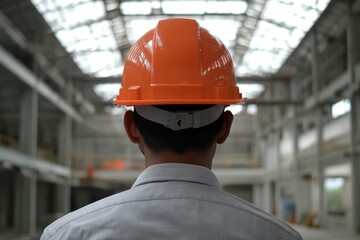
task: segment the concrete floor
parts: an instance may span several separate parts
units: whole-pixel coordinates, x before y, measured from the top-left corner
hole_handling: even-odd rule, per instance
[[[294,225],[296,226],[293,226],[302,236],[304,240],[360,240],[360,235],[356,235],[352,233],[349,231],[342,230],[326,229],[321,229],[311,228],[304,226],[298,225]]]

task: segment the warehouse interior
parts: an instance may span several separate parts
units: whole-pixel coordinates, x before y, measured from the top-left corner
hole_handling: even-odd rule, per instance
[[[155,26],[158,20],[171,17],[194,18],[227,46],[233,58],[237,84],[247,100],[246,104],[229,107],[236,117],[227,143],[219,146],[213,164],[213,169],[223,188],[300,229],[314,229],[325,233],[344,232],[360,239],[360,41],[360,0],[200,0],[142,0],[1,0],[0,5],[0,239],[37,239],[48,224],[67,213],[109,195],[129,189],[144,167],[143,157],[137,146],[129,141],[123,129],[122,117],[127,108],[115,108],[112,103],[121,83],[121,74],[126,54],[136,39]]]

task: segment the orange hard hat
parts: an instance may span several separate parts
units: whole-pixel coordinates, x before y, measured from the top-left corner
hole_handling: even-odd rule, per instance
[[[233,64],[230,54],[222,42],[217,38],[212,35],[205,29],[200,27],[196,20],[190,19],[167,19],[159,21],[155,29],[151,30],[141,37],[131,48],[126,59],[122,79],[122,85],[117,96],[114,100],[114,105],[120,106],[125,105],[130,106],[147,105],[180,104],[221,104],[226,105],[238,103],[244,101],[235,82],[235,76]]]

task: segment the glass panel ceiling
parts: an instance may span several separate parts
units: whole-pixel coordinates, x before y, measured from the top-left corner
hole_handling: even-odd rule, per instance
[[[97,76],[109,76],[121,74],[123,64],[111,27],[111,22],[106,16],[104,1],[94,0],[31,0],[43,15],[62,44],[74,57],[79,66],[85,73]],[[254,35],[251,39],[248,51],[245,53],[242,63],[236,67],[238,75],[258,75],[276,72],[290,52],[296,47],[298,43],[327,5],[330,0],[268,0],[261,18],[258,22]],[[242,20],[238,16],[249,15],[247,1],[186,1],[122,1],[120,7],[123,16],[132,16],[128,20],[124,17],[127,35],[131,44],[147,31],[155,26],[158,20],[167,16],[186,16],[197,18],[201,25],[220,38],[234,55],[236,44],[236,32],[242,25]],[[238,37],[237,42],[240,44],[244,41]]]
[[[235,49],[243,44],[250,42],[240,62],[235,62],[238,76],[257,75],[263,75],[275,73],[313,24],[328,4],[330,0],[267,0],[260,19],[252,18],[251,23],[257,22],[256,29],[251,33],[242,36],[238,34],[242,27],[250,29],[250,26],[245,26],[244,18],[254,16],[254,10],[247,4],[253,0],[233,1],[216,1],[212,0],[204,1],[188,1],[184,0],[174,1],[121,1],[119,9],[116,1],[84,0],[31,0],[46,20],[62,44],[72,56],[84,73],[99,77],[120,76],[123,68],[123,62],[112,27],[112,18],[106,15],[106,10],[120,10],[123,23],[126,31],[123,35],[127,37],[130,43],[134,42],[147,31],[154,27],[159,19],[167,17],[187,17],[196,18],[202,26],[221,39],[235,58],[235,54],[240,54]],[[252,86],[250,91],[255,93],[249,95],[256,96],[263,90],[263,86],[255,88]],[[241,90],[246,93],[248,86],[242,86]],[[117,92],[109,94],[114,96]],[[255,9],[256,12],[263,9]],[[106,89],[114,89],[107,86]],[[103,4],[108,2],[107,7]],[[245,97],[252,97],[244,94]]]
[[[105,18],[105,7],[103,1],[79,0],[31,0],[42,14],[59,40],[70,54],[71,53],[75,61],[83,71],[84,73],[99,76],[106,76],[119,75],[122,69],[120,55],[117,51],[116,43],[111,28],[110,21]]]
[[[219,37],[223,43],[227,46],[231,46],[235,40],[236,36],[236,29],[240,26],[240,22],[229,19],[223,18],[217,18],[205,17],[202,19],[197,19],[200,25],[210,31],[214,35]],[[127,25],[128,36],[130,41],[134,42],[138,39],[145,33],[155,27],[159,19],[160,18],[154,19],[137,19],[129,21]],[[228,49],[232,53],[231,48]]]
[[[139,1],[126,1],[122,2],[121,7],[122,13],[125,15],[132,15],[145,14],[150,15],[153,11],[153,9],[161,9],[162,13],[166,15],[167,14],[210,14],[214,13],[231,14],[243,14],[246,10],[247,4],[243,1],[201,1],[197,0],[197,1]]]
[[[261,18],[256,29],[248,50],[244,57],[243,62],[240,66],[237,66],[237,71],[239,75],[261,75],[269,73],[275,73],[279,68],[294,48],[298,45],[300,41],[316,20],[328,4],[330,0],[303,0],[299,1],[293,0],[268,0]]]

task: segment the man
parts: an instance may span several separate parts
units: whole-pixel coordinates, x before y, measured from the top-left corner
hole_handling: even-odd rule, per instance
[[[124,117],[124,125],[129,139],[139,146],[145,158],[146,168],[138,178],[131,189],[104,199],[71,213],[56,221],[45,229],[41,239],[244,239],[301,240],[301,236],[289,226],[256,208],[252,205],[221,190],[218,181],[210,169],[217,144],[222,144],[229,134],[233,116],[229,111],[224,111],[225,106],[244,101],[235,83],[233,64],[229,52],[219,40],[200,27],[195,20],[185,19],[169,19],[160,21],[156,28],[145,34],[130,50],[125,64],[121,88],[114,104],[120,106],[125,105],[134,106],[134,112],[128,110]]]

